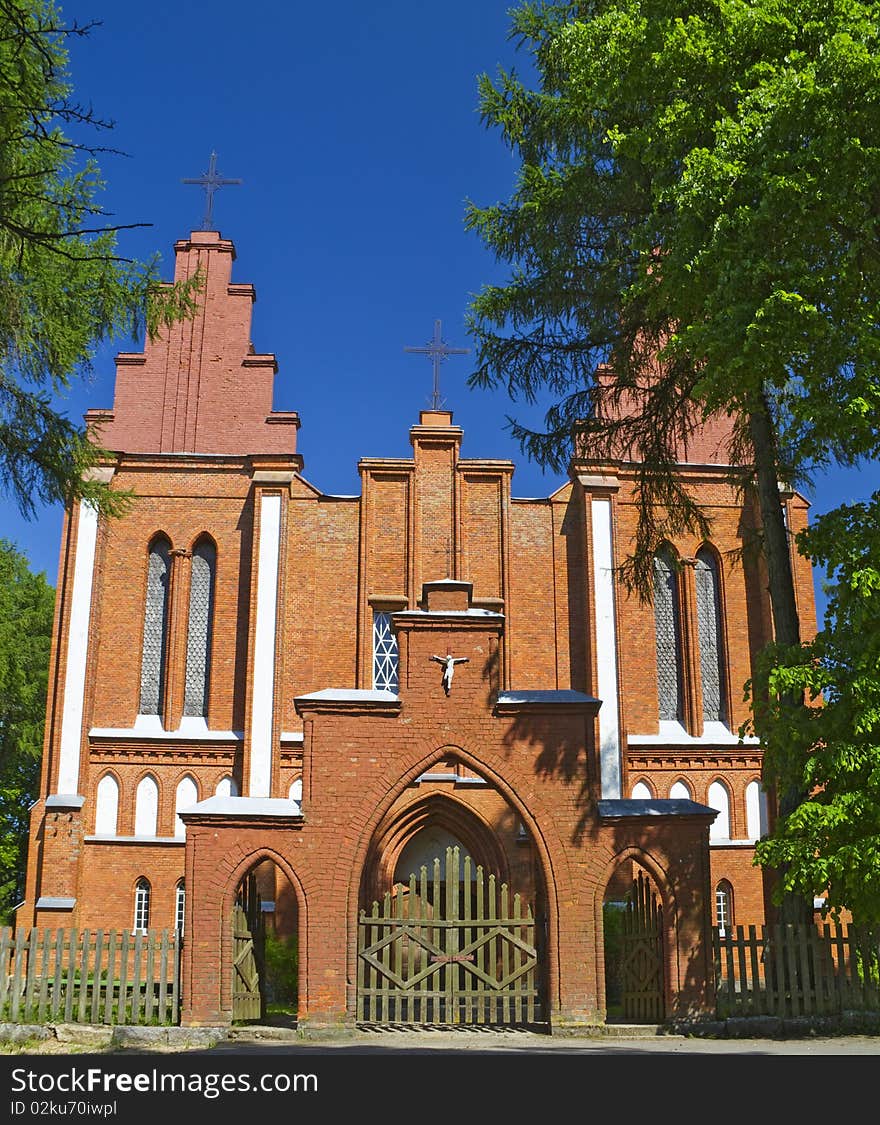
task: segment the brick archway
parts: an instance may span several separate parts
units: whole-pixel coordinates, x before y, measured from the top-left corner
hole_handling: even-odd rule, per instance
[[[432,794],[415,800],[405,808],[389,815],[379,826],[371,843],[364,866],[361,886],[360,905],[366,906],[393,886],[400,858],[405,848],[427,829],[436,828],[447,833],[457,841],[475,862],[504,882],[510,882],[510,864],[495,832],[477,813],[462,802],[444,794]]]

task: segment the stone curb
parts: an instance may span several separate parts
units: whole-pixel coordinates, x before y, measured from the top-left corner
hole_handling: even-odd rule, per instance
[[[361,1029],[356,1027],[316,1028],[277,1027],[269,1025],[239,1025],[234,1027],[116,1026],[78,1024],[32,1024],[0,1023],[0,1042],[17,1045],[54,1039],[60,1042],[78,1044],[88,1049],[135,1048],[207,1049],[221,1042],[247,1041],[304,1042],[328,1041],[367,1042],[378,1032],[396,1031],[401,1039],[421,1035],[426,1039],[442,1031],[474,1036],[486,1030],[501,1031],[505,1029],[473,1028],[416,1030],[396,1028]],[[840,1017],[816,1016],[785,1018],[767,1016],[743,1017],[652,1025],[570,1025],[553,1029],[552,1038],[642,1038],[668,1035],[697,1038],[742,1039],[798,1039],[816,1036],[880,1035],[880,1012],[846,1011]],[[507,1028],[508,1033],[543,1038],[539,1033]]]

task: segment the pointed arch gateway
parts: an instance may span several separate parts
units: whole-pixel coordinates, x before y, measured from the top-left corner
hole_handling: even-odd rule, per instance
[[[539,867],[526,854],[531,842],[516,814],[486,782],[476,801],[471,798],[481,780],[471,777],[467,795],[461,797],[454,781],[445,792],[434,791],[397,804],[376,830],[363,872],[358,921],[357,987],[357,1019],[359,1023],[507,1025],[530,1026],[544,1022],[545,970],[543,943],[545,897],[534,875]],[[439,771],[425,777],[446,776]]]

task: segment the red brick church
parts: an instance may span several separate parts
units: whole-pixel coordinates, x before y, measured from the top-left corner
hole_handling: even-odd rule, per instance
[[[16,925],[175,929],[183,935],[182,1023],[224,1024],[237,1017],[233,917],[246,889],[273,927],[296,938],[298,1020],[303,1027],[356,1022],[544,1022],[553,1030],[605,1021],[611,1009],[607,919],[640,899],[640,918],[657,927],[654,1017],[689,1017],[706,1011],[711,927],[764,922],[770,898],[752,849],[773,811],[760,786],[762,748],[737,736],[752,657],[771,636],[769,603],[760,566],[738,552],[757,515],[725,479],[723,427],[700,434],[683,454],[680,472],[712,517],[713,541],[658,544],[653,605],[627,596],[612,575],[634,537],[633,465],[577,461],[566,484],[544,499],[517,499],[514,463],[471,455],[451,412],[424,410],[410,428],[411,458],[362,458],[360,496],[329,496],[303,474],[298,414],[272,410],[276,359],[251,343],[252,285],[232,279],[235,247],[217,232],[199,231],[176,243],[176,277],[205,276],[201,311],[140,352],[118,355],[114,406],[85,415],[110,457],[98,472],[134,497],[124,517],[105,521],[85,502],[67,512],[61,550],[41,792],[33,810],[26,899]],[[793,555],[804,632],[815,617],[810,564]],[[807,504],[798,494],[784,496],[791,531],[806,523]]]

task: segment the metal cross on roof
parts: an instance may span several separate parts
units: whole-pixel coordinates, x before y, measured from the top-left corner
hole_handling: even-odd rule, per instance
[[[431,402],[431,409],[438,410],[444,405],[440,395],[440,364],[450,355],[462,355],[470,352],[470,348],[450,348],[441,337],[441,322],[438,318],[434,323],[434,335],[432,340],[424,347],[405,346],[403,351],[425,355],[432,359],[433,367],[433,392]]]
[[[209,163],[208,171],[198,178],[185,178],[180,181],[185,184],[195,184],[200,185],[204,188],[206,196],[206,208],[205,215],[200,229],[207,231],[213,229],[213,196],[220,186],[241,184],[243,180],[236,178],[224,178],[217,172],[216,163],[216,153],[212,151]]]

